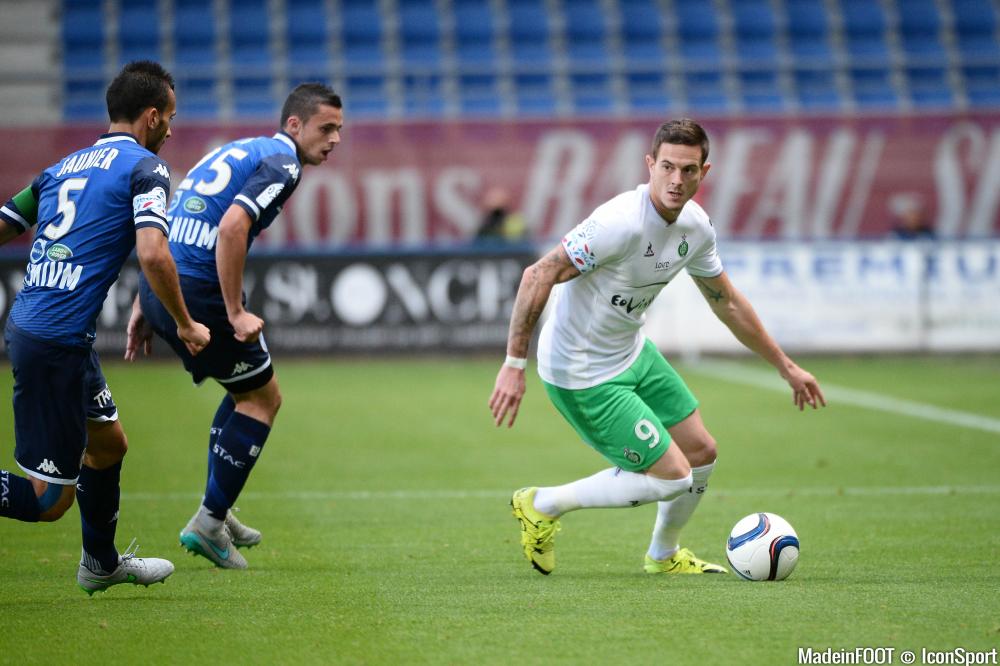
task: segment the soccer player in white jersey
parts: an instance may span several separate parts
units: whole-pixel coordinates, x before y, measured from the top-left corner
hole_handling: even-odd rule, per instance
[[[582,508],[618,508],[658,502],[658,514],[643,567],[647,573],[726,573],[724,567],[700,559],[679,544],[679,534],[705,493],[716,459],[716,442],[703,424],[694,395],[641,330],[646,310],[663,287],[682,270],[688,271],[714,312],[740,342],[773,365],[790,386],[798,409],[826,404],[815,377],[795,364],[767,332],[747,299],[730,283],[717,252],[715,232],[705,211],[692,199],[709,170],[709,139],[701,126],[688,118],[667,122],[658,129],[646,159],[650,182],[607,201],[563,238],[562,242],[524,272],[513,309],[505,361],[500,370],[489,403],[496,425],[513,425],[525,390],[525,371],[530,338],[555,284],[566,283],[539,336],[538,369],[552,402],[583,439],[614,466],[596,474],[558,487],[525,487],[515,492],[510,503],[522,530],[521,541],[526,559],[543,575],[555,568],[554,539],[562,514]]]

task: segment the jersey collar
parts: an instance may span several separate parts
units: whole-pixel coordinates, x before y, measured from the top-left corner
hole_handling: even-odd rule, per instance
[[[291,148],[294,154],[298,155],[297,145],[292,137],[283,131],[278,131],[280,132],[275,133],[272,138],[276,139],[283,142]]]
[[[122,141],[130,141],[137,144],[138,142],[134,136],[125,132],[115,132],[111,133],[104,133],[94,145],[102,145],[108,143]]]

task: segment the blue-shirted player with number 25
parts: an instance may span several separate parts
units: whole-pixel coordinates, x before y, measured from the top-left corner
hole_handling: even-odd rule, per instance
[[[12,306],[4,336],[14,377],[13,398],[16,461],[29,478],[0,469],[0,516],[28,522],[53,521],[61,517],[77,497],[82,526],[82,556],[77,575],[78,585],[90,594],[120,583],[149,584],[163,581],[174,569],[166,559],[135,557],[132,547],[120,556],[114,542],[118,517],[121,467],[128,443],[93,346],[97,315],[125,260],[135,247],[143,274],[168,308],[172,328],[191,354],[197,354],[209,341],[209,329],[192,319],[185,305],[167,243],[166,200],[170,187],[168,166],[156,155],[170,134],[170,125],[176,106],[172,77],[157,63],[144,61],[127,64],[106,90],[110,129],[92,146],[76,151],[50,167],[0,209],[0,245],[33,228],[34,239],[23,285]]]
[[[143,281],[129,326],[128,355],[134,359],[140,347],[148,351],[153,331],[171,345],[197,384],[211,377],[226,390],[209,431],[208,478],[202,504],[180,534],[181,546],[222,568],[245,569],[248,562],[236,548],[253,546],[261,542],[261,533],[238,522],[231,510],[264,446],[282,400],[262,333],[264,321],[246,309],[242,285],[246,255],[253,240],[272,223],[298,184],[302,166],[322,164],[339,141],[343,119],[341,99],[329,87],[316,83],[303,83],[288,95],[281,114],[281,130],[272,136],[238,140],[215,149],[194,166],[180,184],[168,212],[170,224],[170,248],[178,268],[183,292],[195,316],[209,326],[213,339],[203,353],[194,357],[174,333],[166,308]]]

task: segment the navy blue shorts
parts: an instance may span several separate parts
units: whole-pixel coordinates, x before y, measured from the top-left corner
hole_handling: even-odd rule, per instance
[[[97,354],[92,348],[70,347],[51,343],[19,329],[9,321],[4,336],[14,378],[13,402],[15,433],[15,460],[26,473],[39,479],[62,485],[76,484],[87,441],[87,420],[109,422],[118,419],[117,409],[101,369]]]
[[[230,393],[242,393],[263,387],[274,375],[269,354],[262,334],[254,343],[239,342],[234,336],[235,332],[229,321],[220,287],[217,283],[180,276],[180,283],[187,308],[192,318],[210,329],[211,341],[196,357],[191,355],[176,333],[176,324],[169,313],[155,295],[145,278],[140,276],[139,295],[143,313],[155,332],[169,344],[198,385],[211,376]]]

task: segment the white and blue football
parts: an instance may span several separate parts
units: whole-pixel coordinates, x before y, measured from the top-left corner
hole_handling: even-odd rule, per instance
[[[737,522],[731,532],[726,545],[727,558],[735,574],[746,581],[782,580],[789,576],[796,566],[799,555],[799,540],[796,532],[786,520],[776,514],[762,512],[749,515]]]

